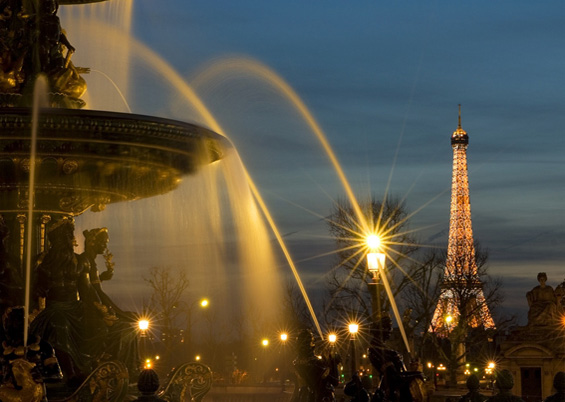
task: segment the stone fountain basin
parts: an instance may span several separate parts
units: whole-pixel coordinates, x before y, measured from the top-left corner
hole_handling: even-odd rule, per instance
[[[34,210],[47,213],[61,213],[69,215],[78,215],[89,209],[96,211],[102,210],[107,204],[144,198],[164,194],[176,188],[184,176],[192,174],[201,166],[219,160],[229,143],[224,137],[206,128],[190,123],[148,116],[101,111],[72,109],[42,109],[39,114],[37,142]],[[32,122],[32,114],[30,108],[0,108],[0,213],[27,211],[29,181]]]

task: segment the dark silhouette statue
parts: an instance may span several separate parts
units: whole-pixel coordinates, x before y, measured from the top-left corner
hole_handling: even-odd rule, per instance
[[[511,391],[514,385],[514,380],[512,374],[509,370],[505,369],[497,373],[495,379],[494,385],[497,390],[497,393],[491,397],[487,399],[487,402],[524,402],[520,397],[513,395]]]
[[[349,382],[345,385],[344,390],[345,395],[353,397],[349,402],[369,402],[371,398],[369,392],[365,388],[360,378],[357,374],[354,374]]]
[[[118,360],[125,364],[130,374],[136,376],[140,363],[137,346],[137,334],[133,315],[121,311],[102,290],[100,284],[100,278],[110,279],[111,275],[107,271],[99,276],[95,260],[97,256],[105,251],[108,240],[107,230],[103,228],[85,232],[85,251],[80,255],[74,254],[74,223],[69,219],[62,219],[52,224],[48,231],[48,237],[50,244],[48,251],[39,257],[36,272],[35,294],[39,298],[45,298],[45,307],[32,322],[30,332],[51,343],[56,350],[67,381],[77,385],[97,366],[103,361]]]
[[[480,386],[480,382],[478,378],[475,374],[471,374],[467,379],[466,384],[469,392],[464,395],[462,395],[458,402],[482,402],[486,401],[487,397],[479,392]]]
[[[543,402],[565,402],[565,372],[561,371],[554,376],[553,385],[556,391],[556,393],[546,398]]]
[[[293,363],[296,374],[298,378],[298,383],[291,401],[294,402],[335,402],[335,396],[334,390],[339,381],[338,377],[337,364],[339,357],[330,354],[320,359],[315,355],[314,350],[315,347],[313,333],[309,330],[302,330],[298,336],[297,341],[297,357]]]
[[[34,336],[27,340],[27,345],[24,345],[24,307],[8,307],[2,316],[2,325],[4,336],[0,358],[0,400],[7,402],[12,401],[42,401],[45,396],[44,383],[61,381],[63,376],[52,346],[37,336]]]
[[[380,383],[378,388],[373,396],[372,401],[377,402],[385,401],[390,402],[404,402],[423,401],[425,394],[423,380],[423,374],[419,371],[407,371],[400,353],[388,347],[386,343],[390,338],[392,331],[392,321],[388,315],[383,315],[373,326],[371,330],[372,338],[369,350],[369,358],[371,363],[378,373],[380,377]]]

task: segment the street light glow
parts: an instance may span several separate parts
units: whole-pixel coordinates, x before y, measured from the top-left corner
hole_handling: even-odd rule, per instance
[[[349,332],[353,335],[357,333],[359,328],[359,325],[355,323],[350,323],[348,326]]]
[[[286,333],[281,333],[280,336],[280,338],[282,342],[286,342],[288,338],[288,334]]]
[[[207,299],[202,299],[200,303],[201,307],[207,307],[209,304],[209,300]]]
[[[263,339],[262,341],[262,345],[265,347],[267,347],[269,344],[269,340],[267,339]]]
[[[140,319],[138,322],[138,328],[142,331],[147,331],[149,327],[149,321],[146,319]]]
[[[372,235],[367,236],[366,241],[368,248],[372,250],[377,250],[379,249],[381,244],[381,240],[379,236],[374,234],[370,234]]]
[[[331,333],[330,335],[329,333],[328,339],[331,344],[334,344],[337,340],[337,335],[335,333]]]

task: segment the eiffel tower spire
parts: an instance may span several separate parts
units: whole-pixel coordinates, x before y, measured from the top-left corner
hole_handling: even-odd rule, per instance
[[[468,135],[461,125],[461,104],[459,110],[458,126],[451,137],[451,143],[453,150],[453,167],[449,237],[446,264],[440,297],[432,321],[432,329],[439,334],[445,334],[453,329],[461,318],[461,309],[464,309],[464,318],[469,326],[474,327],[483,326],[487,328],[494,328],[495,326],[484,297],[475,259],[475,251],[472,228],[468,180],[466,151],[469,142]]]

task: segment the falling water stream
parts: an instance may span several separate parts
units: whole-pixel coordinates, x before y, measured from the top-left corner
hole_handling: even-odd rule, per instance
[[[34,222],[33,216],[34,211],[36,168],[37,143],[38,131],[38,120],[40,109],[48,104],[46,100],[48,89],[48,84],[45,77],[39,76],[34,85],[32,111],[32,125],[30,143],[29,176],[28,198],[27,235],[27,244],[25,260],[25,278],[24,313],[24,338],[23,336],[24,345],[27,345],[28,334],[29,310],[30,303],[31,283],[32,251],[32,238]]]
[[[359,224],[364,234],[368,235],[374,231],[363,214],[356,198],[336,156],[321,128],[304,103],[292,88],[279,76],[266,66],[258,62],[244,59],[230,59],[220,61],[205,70],[195,81],[197,85],[203,84],[224,71],[238,71],[260,78],[276,88],[286,97],[308,124],[314,134],[321,144],[332,164],[354,210]],[[67,17],[64,21],[65,26],[69,29],[71,41],[73,37],[72,25],[81,27],[78,31],[89,31],[84,28],[88,25],[98,33],[96,40],[104,42],[122,42],[127,43],[127,54],[131,53],[140,58],[152,68],[193,106],[206,124],[215,131],[225,135],[226,131],[222,129],[212,114],[193,89],[173,68],[152,50],[130,36],[129,29],[117,29],[96,17],[87,24],[83,20],[78,20],[75,14],[69,13],[71,17]],[[269,211],[250,175],[242,166],[247,178],[248,184],[256,200],[275,236],[282,250],[302,293],[320,335],[322,337],[322,332],[313,309],[294,263]],[[386,290],[397,322],[408,350],[409,346],[404,328],[393,296],[385,276],[384,281]],[[112,84],[116,87],[122,88],[122,81],[127,82],[127,76],[122,75],[121,79]],[[131,20],[131,1],[121,3],[128,5],[129,9],[126,13],[126,19]],[[114,74],[107,71],[105,62],[104,68],[96,67],[113,78]],[[123,73],[120,63],[114,63],[113,68],[120,67]],[[90,52],[89,46],[85,46],[83,52]],[[98,4],[88,6],[96,8],[102,6]]]

